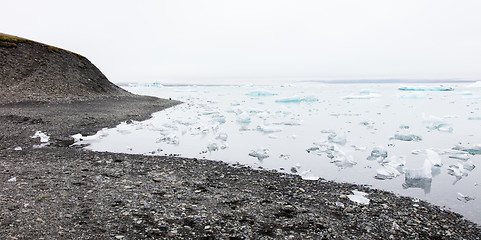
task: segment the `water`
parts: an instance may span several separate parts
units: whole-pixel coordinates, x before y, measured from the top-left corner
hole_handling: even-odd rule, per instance
[[[236,86],[184,86],[180,87],[130,86],[125,89],[134,93],[176,99],[185,103],[154,114],[152,119],[129,124],[123,123],[116,128],[102,130],[94,136],[86,137],[80,143],[90,144],[87,148],[97,151],[105,151],[154,155],[176,155],[225,161],[298,174],[307,179],[323,178],[338,181],[372,185],[374,187],[425,200],[460,213],[471,220],[481,224],[481,175],[480,171],[481,151],[481,88],[470,87],[466,84],[453,84],[448,86],[430,85],[423,92],[417,85],[409,86],[417,91],[407,91],[394,84],[326,84],[305,83],[296,85]],[[453,91],[435,91],[451,86]]]

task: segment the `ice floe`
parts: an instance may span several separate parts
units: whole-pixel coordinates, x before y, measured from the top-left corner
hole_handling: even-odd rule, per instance
[[[398,90],[403,91],[454,91],[454,88],[445,86],[400,86],[399,88],[398,86]]]

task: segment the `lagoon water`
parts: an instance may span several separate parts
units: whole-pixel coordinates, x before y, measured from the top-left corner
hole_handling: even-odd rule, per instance
[[[104,129],[93,136],[76,136],[79,140],[76,144],[89,144],[87,148],[92,150],[155,155],[178,155],[185,157],[205,158],[298,174],[304,178],[314,180],[320,178],[342,182],[365,184],[406,196],[422,199],[462,214],[469,219],[481,225],[481,161],[481,84],[437,84],[401,86],[397,84],[338,84],[296,83],[292,85],[201,86],[187,86],[133,85],[124,88],[134,93],[175,99],[185,102],[175,107],[153,114],[153,118],[142,122],[124,123],[112,129]]]

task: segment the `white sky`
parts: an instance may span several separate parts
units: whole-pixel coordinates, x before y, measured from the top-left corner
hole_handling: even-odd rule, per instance
[[[157,81],[165,83],[205,83],[243,81],[316,79],[320,80],[405,78],[412,79],[458,79],[481,80],[481,0],[435,0],[431,1],[417,0],[362,0],[311,1],[307,0],[245,0],[241,1],[211,0],[132,1],[108,0],[97,1],[33,0],[3,0],[1,11],[0,32],[24,37],[77,52],[87,57],[113,82],[148,82]]]

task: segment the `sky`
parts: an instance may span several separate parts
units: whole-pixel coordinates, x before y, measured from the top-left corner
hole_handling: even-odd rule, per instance
[[[246,0],[240,1],[218,0],[145,0],[139,1],[107,0],[98,1],[32,0],[3,1],[1,13],[4,21],[0,21],[0,32],[18,36],[60,47],[83,55],[93,63],[114,83],[129,82],[192,83],[224,83],[303,80],[403,79],[428,79],[481,80],[481,0],[451,0],[338,0],[334,1],[288,0]]]

